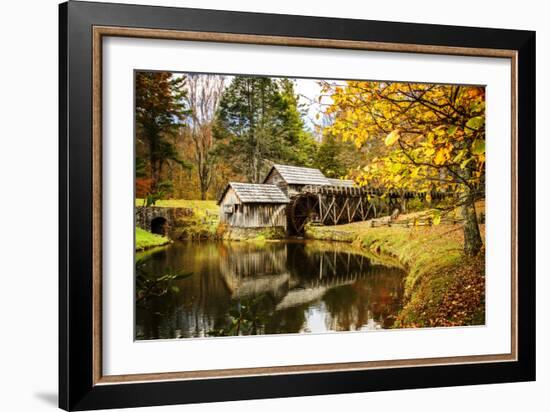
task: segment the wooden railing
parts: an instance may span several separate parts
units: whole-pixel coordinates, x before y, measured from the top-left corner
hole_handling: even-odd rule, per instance
[[[430,226],[434,225],[433,219],[430,217],[422,217],[407,219],[398,220],[394,220],[389,216],[379,219],[374,219],[370,220],[370,227],[405,227],[409,228],[419,226]],[[448,217],[442,217],[437,224],[442,225],[453,225],[458,224],[463,222],[463,219],[454,218]]]
[[[330,186],[328,185],[305,185],[301,191],[301,193],[305,193],[327,195],[343,195],[348,197],[371,196],[381,196],[385,195],[392,198],[403,198],[407,199],[414,198],[425,198],[428,192],[423,192],[403,190],[391,190],[387,191],[383,189],[367,187],[368,186],[360,187]],[[429,192],[432,199],[440,199],[454,195],[454,193],[438,191]]]

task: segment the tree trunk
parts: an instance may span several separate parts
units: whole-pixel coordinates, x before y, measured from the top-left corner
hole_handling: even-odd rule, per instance
[[[200,186],[200,196],[201,200],[206,200],[208,188],[205,181],[204,183],[201,177]]]
[[[199,187],[201,200],[205,200],[208,189],[208,172],[206,169],[207,166],[203,163],[204,161],[205,160],[200,160],[197,164],[198,175],[199,181]],[[203,159],[202,155],[200,159]]]
[[[461,207],[461,212],[463,220],[464,244],[464,251],[467,256],[475,256],[480,252],[483,245],[480,233],[476,214],[474,198],[472,194],[468,191],[466,194]]]
[[[150,189],[151,193],[155,193],[157,189],[158,179],[157,161],[154,157],[150,157],[150,170],[151,184]]]

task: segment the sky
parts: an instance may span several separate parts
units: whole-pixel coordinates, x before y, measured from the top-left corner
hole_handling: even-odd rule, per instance
[[[323,96],[319,104],[318,99],[321,94],[321,87],[319,84],[319,80],[313,79],[295,79],[295,91],[299,98],[299,103],[307,109],[303,117],[303,119],[306,125],[311,131],[315,131],[315,125],[320,122],[316,120],[316,116],[318,113],[322,116],[323,109],[328,104],[330,104],[331,100],[329,96]]]

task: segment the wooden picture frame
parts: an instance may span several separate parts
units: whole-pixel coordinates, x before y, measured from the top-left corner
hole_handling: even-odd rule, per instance
[[[265,14],[80,2],[71,2],[60,4],[59,46],[60,54],[59,166],[60,170],[59,321],[59,406],[66,410],[81,410],[312,395],[524,381],[535,380],[535,32],[522,31]],[[101,216],[102,179],[101,166],[102,126],[101,83],[102,39],[106,36],[306,47],[492,57],[510,59],[512,63],[512,222],[512,240],[511,353],[460,357],[287,366],[133,375],[102,376],[101,261],[102,257]]]

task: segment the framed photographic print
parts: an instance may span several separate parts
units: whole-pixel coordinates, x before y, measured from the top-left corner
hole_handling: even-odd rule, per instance
[[[80,410],[535,380],[535,32],[83,2],[70,2],[60,5],[60,408]]]

